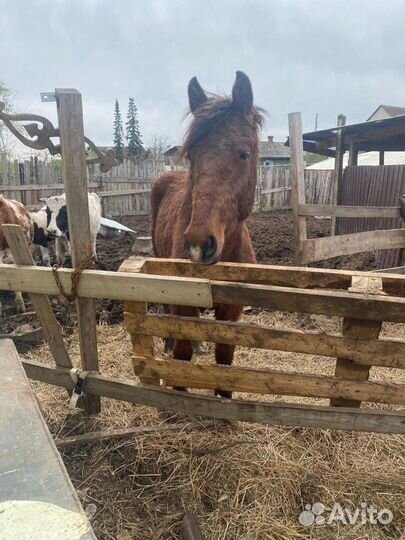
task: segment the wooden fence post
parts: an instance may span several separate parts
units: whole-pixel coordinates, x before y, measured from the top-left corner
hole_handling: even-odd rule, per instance
[[[130,332],[131,341],[133,346],[134,355],[133,360],[134,371],[136,366],[143,362],[147,364],[148,358],[154,358],[154,349],[153,336],[141,334],[137,332]],[[123,262],[119,269],[120,272],[140,272],[145,260],[143,257],[135,257],[127,260]],[[148,304],[144,302],[127,301],[124,303],[125,309],[125,313],[137,315],[145,315],[148,310]],[[160,377],[140,377],[141,383],[156,386],[160,386]]]
[[[295,261],[297,265],[302,265],[302,257],[303,243],[307,237],[306,218],[299,215],[299,205],[306,204],[304,173],[303,144],[302,137],[302,126],[301,113],[291,113],[288,115],[289,127],[289,140],[291,151],[291,168],[290,172],[292,188],[291,197],[293,212],[295,235]]]
[[[346,336],[373,340],[378,338],[381,330],[382,325],[382,321],[373,321],[348,318],[343,318],[342,335]],[[338,358],[336,363],[335,376],[358,381],[364,381],[368,380],[371,366],[361,365],[351,359]],[[353,292],[368,294],[382,294],[382,279],[373,277],[352,276],[352,285],[349,290]],[[329,401],[331,406],[353,407],[360,408],[361,404],[361,400],[357,400],[338,398],[334,398]]]
[[[92,247],[90,237],[87,178],[86,171],[82,100],[79,91],[72,89],[56,89],[57,108],[62,155],[62,173],[64,182],[68,215],[73,268],[86,262],[92,255]],[[79,334],[82,369],[88,371],[98,371],[98,356],[94,299],[78,298],[77,303]],[[86,395],[86,410],[90,413],[100,413],[101,405],[99,396]]]

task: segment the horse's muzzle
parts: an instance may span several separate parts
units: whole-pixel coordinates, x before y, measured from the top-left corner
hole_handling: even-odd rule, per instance
[[[218,247],[217,241],[214,236],[210,235],[207,239],[206,243],[202,246],[186,246],[186,250],[188,253],[190,260],[195,263],[208,264],[206,265],[215,264],[219,259],[219,254],[217,253]]]

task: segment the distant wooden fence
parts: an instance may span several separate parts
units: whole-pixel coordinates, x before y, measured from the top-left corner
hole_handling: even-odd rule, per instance
[[[263,211],[292,208],[291,193],[292,187],[291,182],[290,167],[282,166],[278,167],[259,167],[258,181],[256,193],[255,208],[257,210]],[[334,170],[304,170],[305,177],[306,197],[307,202],[313,204],[330,204],[334,174]]]
[[[384,165],[382,166],[350,166],[345,169],[343,176],[339,204],[346,205],[383,206],[397,206],[399,196],[405,193],[405,165]],[[399,217],[359,217],[357,218],[337,218],[336,225],[336,232],[340,235],[374,230],[389,229],[398,229],[403,227],[403,220]],[[386,268],[395,267],[401,264],[401,249],[376,251],[377,268]]]
[[[150,210],[149,201],[150,186],[153,180],[164,172],[164,160],[145,159],[137,163],[127,160],[107,173],[101,173],[99,165],[88,165],[88,187],[90,191],[96,191],[102,199],[103,215],[107,217],[115,217],[134,214],[139,215],[148,214]],[[42,198],[63,193],[65,188],[62,181],[61,164],[60,160],[43,161],[35,157],[22,161],[8,161],[3,154],[0,158],[0,191],[8,198],[20,201],[31,209],[40,207]]]

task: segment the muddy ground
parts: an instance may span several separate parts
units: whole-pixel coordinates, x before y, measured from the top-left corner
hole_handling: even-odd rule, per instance
[[[292,213],[288,212],[255,213],[248,220],[248,224],[256,254],[258,263],[294,266],[294,235]],[[121,263],[132,254],[134,239],[133,235],[127,234],[114,239],[99,238],[97,244],[98,261],[97,268],[101,270],[117,271]],[[314,266],[333,268],[341,268],[359,270],[371,270],[375,268],[374,257],[372,253],[364,253],[346,257],[341,257],[318,263]],[[113,324],[121,321],[123,316],[123,307],[122,302],[110,300],[98,300],[96,304],[97,318],[98,322]],[[70,334],[76,323],[75,304],[61,303],[59,298],[52,298],[52,303],[55,313],[67,336]],[[9,318],[15,314],[14,307],[13,294],[2,294],[3,311],[5,316],[0,321],[0,335],[6,335],[17,326],[16,321]],[[150,235],[150,223],[149,216],[131,216],[122,218],[121,222],[136,231],[139,236]],[[330,229],[330,220],[324,219],[309,218],[307,222],[309,238],[328,236]],[[33,330],[38,326],[33,320],[32,315],[28,315],[27,320],[23,317],[18,317],[18,324],[30,324]],[[32,312],[32,307],[26,295],[27,312]],[[25,343],[20,347],[22,351],[30,344]]]

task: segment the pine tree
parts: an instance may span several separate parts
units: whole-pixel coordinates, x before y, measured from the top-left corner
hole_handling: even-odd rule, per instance
[[[135,104],[134,98],[129,98],[127,118],[126,127],[126,136],[128,147],[128,155],[130,159],[134,159],[140,156],[143,150],[138,118],[137,108]]]
[[[123,128],[120,110],[118,100],[117,98],[115,102],[114,115],[114,121],[113,125],[114,129],[114,137],[113,139],[116,158],[120,163],[123,161],[124,155],[124,137]]]

